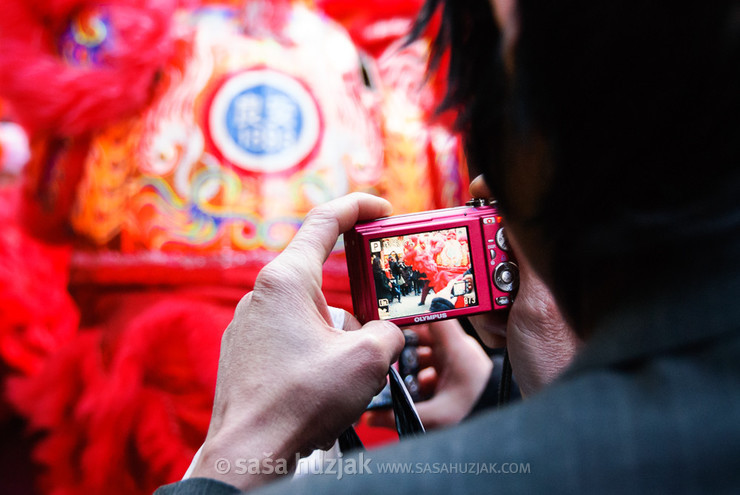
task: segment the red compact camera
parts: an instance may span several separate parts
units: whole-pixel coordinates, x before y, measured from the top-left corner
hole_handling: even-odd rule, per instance
[[[512,258],[497,209],[483,200],[474,198],[465,206],[383,218],[358,224],[344,235],[344,240],[355,316],[363,323],[376,319],[390,320],[399,325],[404,326],[480,313],[510,307],[519,284],[518,267]]]

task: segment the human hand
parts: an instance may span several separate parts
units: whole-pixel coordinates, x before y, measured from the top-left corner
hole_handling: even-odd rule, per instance
[[[430,399],[416,403],[416,408],[425,427],[430,428],[442,427],[458,423],[470,413],[486,386],[494,364],[476,340],[465,333],[457,320],[447,320],[419,326],[413,328],[419,337],[419,345],[417,349],[421,369],[418,374],[419,384],[423,394],[433,393]],[[370,426],[394,427],[394,418],[392,410],[375,410],[368,412],[364,418]]]
[[[311,211],[290,245],[258,274],[253,292],[247,294],[237,306],[233,320],[223,335],[213,413],[207,437],[191,477],[203,476],[220,479],[242,489],[259,485],[275,472],[264,475],[238,474],[217,461],[286,459],[291,465],[296,453],[306,454],[314,449],[331,445],[342,431],[358,419],[371,399],[384,385],[388,367],[397,357],[403,346],[403,334],[392,322],[372,321],[363,326],[346,312],[342,328],[335,328],[321,289],[322,266],[340,234],[360,220],[389,215],[390,206],[386,201],[366,194],[355,193],[330,202]]]
[[[484,343],[492,348],[507,347],[513,373],[523,396],[531,395],[556,378],[572,360],[581,342],[563,318],[549,290],[532,268],[530,264],[519,248],[515,237],[509,230],[508,239],[517,260],[520,279],[518,292],[510,311],[495,311],[473,316],[469,318]],[[470,192],[475,197],[489,197],[490,193],[481,176],[471,183]]]

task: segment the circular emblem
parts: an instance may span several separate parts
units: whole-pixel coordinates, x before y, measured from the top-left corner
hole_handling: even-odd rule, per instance
[[[267,69],[241,72],[227,80],[216,93],[209,111],[209,128],[212,139],[225,158],[237,166],[252,172],[280,172],[298,165],[316,146],[320,133],[319,111],[314,99],[302,84],[287,75]]]

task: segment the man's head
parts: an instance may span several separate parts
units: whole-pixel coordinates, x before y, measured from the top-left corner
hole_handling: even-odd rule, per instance
[[[586,335],[597,318],[610,308],[610,300],[642,276],[649,284],[655,274],[686,258],[686,245],[700,238],[703,246],[719,245],[737,229],[740,190],[740,7],[736,1],[724,0],[694,4],[687,10],[672,2],[587,0],[564,2],[489,0],[448,1],[430,0],[421,18],[424,22],[444,2],[436,53],[450,46],[449,94],[443,106],[458,108],[471,168],[483,173],[522,249],[549,285],[576,330]]]

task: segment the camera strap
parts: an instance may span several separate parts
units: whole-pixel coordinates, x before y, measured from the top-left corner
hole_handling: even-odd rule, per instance
[[[510,402],[512,383],[512,369],[508,354],[508,348],[504,348],[502,372],[498,390],[497,404],[499,408]]]
[[[391,366],[389,369],[389,382],[396,429],[400,439],[420,435],[425,433],[425,429],[420,418],[410,394],[399,374],[397,370]],[[345,453],[350,451],[359,449],[364,450],[365,448],[352,425],[340,435],[338,440],[341,451]]]
[[[419,416],[410,394],[399,374],[395,368],[390,367],[389,372],[390,386],[396,429],[401,439],[405,437],[420,435],[425,433],[425,429]]]

